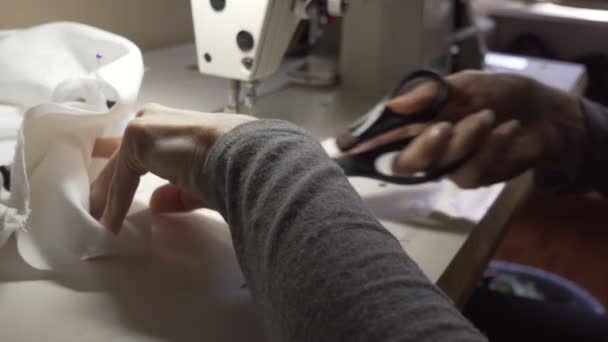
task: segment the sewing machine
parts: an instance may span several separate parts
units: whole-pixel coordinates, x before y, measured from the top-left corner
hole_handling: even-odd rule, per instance
[[[333,45],[339,44],[339,56],[331,56],[337,61],[338,67],[329,73],[336,73],[325,77],[329,80],[340,80],[342,87],[390,89],[403,74],[416,68],[430,67],[443,72],[451,71],[451,55],[456,7],[464,2],[449,0],[380,0],[376,1],[344,0],[191,0],[196,40],[198,67],[201,73],[232,80],[230,90],[230,110],[239,112],[240,108],[240,94],[243,88],[246,108],[251,111],[256,98],[256,86],[260,80],[275,74],[283,62],[285,55],[302,20],[310,20],[309,40],[311,45],[315,44],[323,28],[331,27],[327,23],[343,17],[332,25],[341,25],[341,36]],[[314,79],[314,68],[304,67],[299,75],[304,81]],[[332,82],[322,82],[326,85]]]

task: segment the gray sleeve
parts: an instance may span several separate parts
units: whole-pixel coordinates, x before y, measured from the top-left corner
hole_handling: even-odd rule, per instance
[[[485,341],[484,337],[464,318],[439,289],[430,283],[417,266],[404,252],[399,243],[370,213],[339,167],[327,157],[319,144],[304,131],[288,123],[280,121],[255,121],[241,126],[221,138],[211,150],[199,183],[212,207],[220,211],[230,226],[238,259],[254,299],[259,306],[271,341]]]

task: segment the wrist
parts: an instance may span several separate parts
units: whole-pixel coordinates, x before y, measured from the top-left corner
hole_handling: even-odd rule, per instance
[[[557,170],[568,175],[575,175],[583,162],[585,149],[588,143],[587,138],[589,129],[587,120],[580,103],[579,98],[556,89],[547,87],[541,94],[545,100],[536,102],[544,108],[537,108],[536,111],[543,114],[540,118],[543,122],[540,127],[544,127],[543,132],[545,143],[545,147],[539,166],[542,167]]]
[[[608,186],[605,176],[608,172],[608,161],[606,157],[606,152],[608,148],[608,110],[601,105],[586,99],[582,98],[578,101],[580,110],[584,117],[587,129],[587,133],[585,137],[585,143],[581,157],[581,162],[577,171],[576,184],[578,188],[582,188],[588,190],[597,190],[606,193]]]
[[[536,181],[541,187],[559,192],[571,192],[580,189],[580,181],[584,166],[586,162],[588,153],[591,149],[589,135],[589,122],[586,112],[583,108],[581,98],[555,90],[553,103],[545,107],[547,126],[547,131],[545,135],[547,148],[536,170]]]

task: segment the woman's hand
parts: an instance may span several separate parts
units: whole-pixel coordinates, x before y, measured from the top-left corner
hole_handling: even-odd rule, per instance
[[[137,117],[129,123],[122,139],[108,139],[99,141],[95,148],[94,156],[103,157],[113,153],[108,163],[91,186],[91,214],[112,232],[118,233],[131,204],[141,176],[149,172],[169,181],[169,185],[157,189],[153,195],[150,205],[154,212],[172,212],[192,210],[204,206],[204,198],[197,181],[200,176],[210,150],[214,144],[221,136],[240,125],[256,119],[248,116],[231,114],[213,114],[185,111],[154,105],[147,105],[139,112]]]
[[[565,171],[577,168],[580,163],[586,137],[586,123],[576,97],[520,76],[473,71],[467,71],[449,76],[447,80],[452,92],[447,106],[440,116],[439,122],[427,128],[414,142],[404,149],[394,163],[395,172],[402,174],[409,174],[441,168],[468,157],[468,161],[449,177],[462,188],[473,188],[508,180],[532,168],[548,168]],[[428,104],[435,96],[436,88],[423,85],[411,93],[394,99],[389,105],[394,111],[407,115]]]

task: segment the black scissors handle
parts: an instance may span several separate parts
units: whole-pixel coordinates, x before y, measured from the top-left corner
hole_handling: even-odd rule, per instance
[[[431,70],[423,69],[409,74],[402,80],[391,94],[391,99],[411,90],[407,87],[417,81],[432,81],[438,86],[436,98],[429,106],[415,113],[405,115],[393,112],[386,104],[388,98],[381,104],[384,108],[378,108],[354,124],[348,132],[338,137],[337,142],[339,148],[343,151],[347,151],[366,141],[401,127],[415,124],[432,122],[438,116],[449,100],[450,88],[441,75]],[[437,180],[443,176],[450,173],[458,168],[463,162],[456,163],[440,170],[425,173],[418,176],[393,176],[384,174],[378,171],[376,163],[380,157],[386,154],[400,151],[417,137],[409,137],[392,143],[384,145],[363,153],[352,155],[347,155],[336,160],[348,176],[357,176],[369,178],[400,185],[406,185],[419,184]]]
[[[436,181],[455,171],[467,161],[467,158],[437,170],[432,170],[418,175],[408,176],[394,176],[384,174],[378,171],[376,163],[379,158],[386,154],[400,151],[405,146],[409,145],[415,138],[407,138],[384,146],[365,153],[354,155],[345,156],[334,160],[344,171],[347,176],[352,177],[361,177],[373,179],[384,182],[399,185],[410,185],[421,184]]]
[[[364,142],[391,131],[398,128],[419,123],[428,123],[435,119],[449,100],[449,87],[441,75],[431,70],[423,69],[412,72],[403,78],[388,98],[381,103],[382,108],[378,108],[358,121],[345,133],[337,137],[337,146],[344,152],[349,150]],[[407,87],[417,81],[429,81],[433,82],[438,86],[436,98],[428,107],[415,113],[405,115],[394,112],[386,105],[389,99],[403,94],[404,90],[408,90]]]

